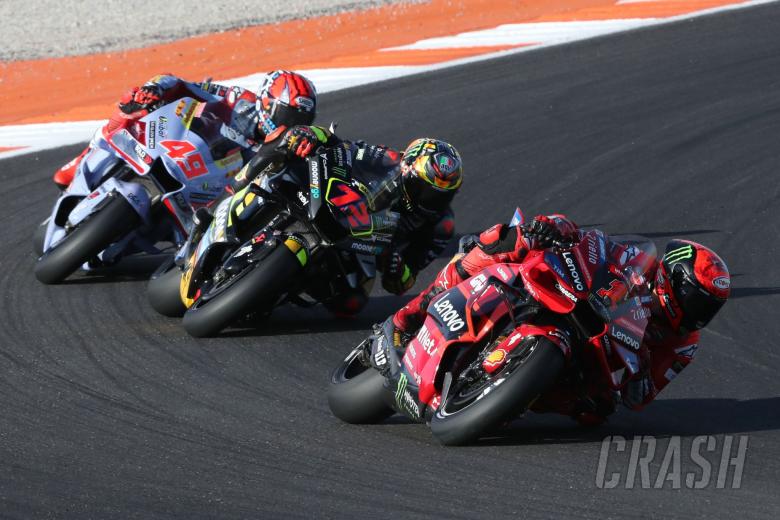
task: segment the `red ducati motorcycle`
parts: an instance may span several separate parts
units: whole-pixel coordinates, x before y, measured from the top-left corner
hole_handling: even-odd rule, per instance
[[[397,412],[415,421],[429,423],[434,436],[444,445],[460,445],[476,440],[487,431],[527,411],[535,401],[558,384],[588,377],[616,397],[639,367],[638,353],[650,313],[650,299],[644,274],[656,257],[655,244],[642,237],[609,237],[595,229],[584,234],[578,243],[530,252],[520,264],[495,264],[435,297],[429,304],[424,324],[402,352],[394,349],[381,325],[343,360],[333,373],[328,394],[330,408],[337,417],[349,423],[377,422]]]

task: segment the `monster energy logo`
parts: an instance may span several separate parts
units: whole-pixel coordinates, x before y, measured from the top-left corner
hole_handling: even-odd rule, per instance
[[[676,249],[669,252],[664,256],[664,260],[670,264],[672,264],[688,259],[692,258],[693,254],[693,248],[690,244]]]
[[[406,155],[413,157],[418,153],[419,153],[423,146],[425,142],[423,139],[419,139],[413,143],[412,144],[406,151]]]
[[[411,414],[416,418],[420,416],[419,406],[408,390],[408,380],[405,374],[401,374],[395,395],[396,402],[400,409],[408,411]]]

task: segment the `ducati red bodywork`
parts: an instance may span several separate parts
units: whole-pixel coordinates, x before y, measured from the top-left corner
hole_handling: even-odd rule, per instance
[[[401,378],[396,389],[396,403],[400,411],[418,420],[424,417],[424,409],[435,410],[441,403],[444,375],[462,349],[485,349],[487,345],[494,345],[483,357],[482,368],[491,374],[499,370],[517,347],[524,344],[527,338],[543,336],[559,347],[569,361],[574,349],[582,349],[578,353],[588,357],[590,364],[599,367],[605,384],[613,390],[620,390],[625,385],[624,370],[632,374],[638,370],[637,354],[650,313],[645,304],[650,300],[641,293],[644,273],[629,264],[628,259],[644,254],[646,266],[653,256],[626,245],[610,242],[600,231],[589,231],[573,249],[558,252],[551,250],[531,251],[520,264],[495,264],[437,296],[429,305],[426,320],[415,338],[411,340],[403,357]],[[530,305],[540,308],[535,317],[566,316],[568,320],[516,318]],[[588,326],[579,326],[581,333],[573,335],[571,329],[585,320]]]

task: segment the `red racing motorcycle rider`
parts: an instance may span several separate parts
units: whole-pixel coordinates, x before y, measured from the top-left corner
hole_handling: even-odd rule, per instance
[[[614,412],[619,401],[632,410],[640,410],[655,398],[661,390],[691,362],[697,350],[700,329],[705,327],[727,300],[730,290],[730,277],[727,267],[717,254],[701,244],[684,240],[672,240],[667,244],[664,256],[658,261],[633,248],[613,242],[611,254],[615,261],[626,265],[645,264],[644,274],[652,296],[651,315],[639,352],[640,369],[632,378],[620,397],[598,382],[590,382],[586,388],[563,382],[534,402],[531,410],[537,412],[553,412],[571,416],[583,425],[598,425]],[[385,322],[383,329],[397,349],[402,349],[422,324],[428,304],[437,294],[478,273],[487,266],[497,263],[520,263],[530,250],[547,248],[557,243],[578,241],[581,235],[576,225],[562,215],[536,216],[529,226],[496,225],[480,234],[475,246],[464,255],[456,256],[437,276],[431,285]]]
[[[219,85],[209,82],[189,82],[169,74],[155,76],[142,86],[134,88],[123,95],[118,104],[118,109],[105,125],[109,132],[129,125],[161,106],[185,97],[191,97],[203,102],[218,102],[224,104],[225,118],[233,132],[228,137],[249,156],[253,155],[259,145],[276,143],[288,129],[296,125],[307,125],[313,122],[316,112],[316,91],[314,85],[302,75],[284,70],[276,70],[266,76],[257,94],[240,87]],[[62,190],[69,186],[81,161],[91,149],[89,145],[80,155],[57,171],[52,178]]]

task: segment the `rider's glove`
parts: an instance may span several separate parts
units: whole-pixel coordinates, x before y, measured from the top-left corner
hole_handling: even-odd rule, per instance
[[[394,252],[387,257],[382,278],[382,284],[384,289],[393,294],[399,295],[404,293],[414,285],[415,281],[415,276],[409,267],[398,252]]]
[[[298,156],[296,157],[305,158],[313,154],[319,146],[325,145],[332,135],[329,131],[321,127],[315,126],[296,126],[287,131],[281,142],[280,147],[286,151],[289,157]]]
[[[148,112],[155,109],[159,104],[162,99],[162,89],[158,86],[153,84],[149,84],[141,87],[136,87],[124,94],[119,102],[119,109],[126,114],[133,114],[144,109],[148,114]]]
[[[550,217],[542,215],[538,215],[527,228],[526,234],[535,240],[534,246],[537,248],[546,248],[560,243],[574,240],[576,233],[576,228],[568,220],[554,216]]]

